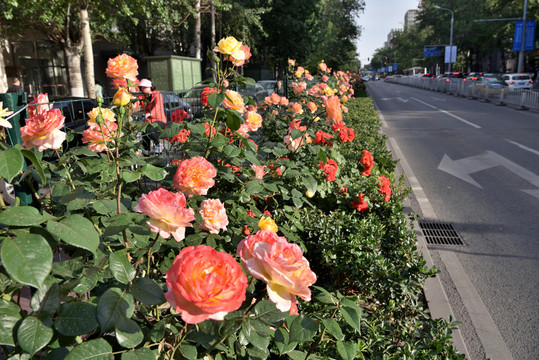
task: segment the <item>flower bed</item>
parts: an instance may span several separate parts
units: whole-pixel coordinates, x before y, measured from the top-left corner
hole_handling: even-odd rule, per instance
[[[430,319],[420,300],[424,279],[435,274],[417,253],[414,238],[401,204],[408,191],[394,176],[394,162],[379,131],[379,122],[368,98],[355,99],[350,74],[330,70],[322,61],[315,75],[289,61],[292,79],[288,98],[274,93],[258,106],[231,89],[254,83],[235,72],[251,55],[247,47],[232,37],[221,40],[209,57],[215,65],[215,81],[202,93],[206,116],[196,121],[185,120],[181,114],[161,132],[161,139],[172,142],[176,158],[168,165],[158,156],[144,156],[139,134],[162,129],[155,123],[133,121],[132,114],[140,100],[129,94],[137,82],[137,63],[125,54],[110,60],[107,73],[119,87],[111,109],[94,109],[82,139],[88,146],[62,151],[62,143],[72,135],[63,133],[63,118],[46,106],[33,104],[23,134],[24,144],[1,150],[0,176],[10,182],[27,182],[32,189],[49,189],[45,197],[35,190],[35,205],[14,204],[0,213],[1,235],[0,311],[3,321],[0,338],[5,354],[16,358],[107,359],[256,359],[459,358],[450,342],[452,323]],[[32,288],[30,307],[21,306],[21,295],[26,288]]]

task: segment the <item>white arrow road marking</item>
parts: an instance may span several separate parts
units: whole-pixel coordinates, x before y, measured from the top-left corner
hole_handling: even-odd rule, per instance
[[[487,151],[485,153],[457,160],[453,160],[445,153],[438,167],[439,170],[446,172],[460,179],[478,187],[482,188],[480,184],[475,181],[470,175],[470,174],[498,166],[502,166],[524,179],[539,189],[539,176],[534,173],[494,152],[492,151]],[[535,190],[521,190],[531,195],[539,198],[539,190],[533,189]]]

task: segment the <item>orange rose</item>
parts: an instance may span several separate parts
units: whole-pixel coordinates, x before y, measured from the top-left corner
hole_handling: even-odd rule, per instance
[[[229,109],[235,110],[241,112],[243,112],[245,107],[244,102],[242,97],[238,92],[231,90],[226,90],[225,93],[225,99],[223,102],[223,107]]]
[[[217,174],[217,172],[213,165],[203,157],[195,157],[193,158],[184,160],[179,163],[177,170],[173,179],[174,186],[177,190],[182,191],[186,194],[191,195],[197,194],[198,195],[206,195],[209,188],[213,187],[215,183],[213,179]]]
[[[228,223],[228,218],[224,206],[219,199],[209,199],[201,202],[201,205],[199,209],[199,212],[203,220],[202,224],[197,226],[201,229],[205,230],[212,234],[216,234],[219,233],[219,230],[226,230]]]
[[[49,103],[48,94],[45,94],[41,93],[36,97],[32,101],[28,103],[28,113],[30,118],[32,118],[40,114],[44,114],[48,110],[52,109],[52,104]]]
[[[89,122],[89,128],[83,131],[82,143],[88,144],[88,149],[96,153],[103,151],[107,148],[107,143],[112,142],[117,134],[118,125],[114,122],[105,120],[102,125],[102,132],[100,125],[95,122]]]
[[[341,105],[340,101],[338,97],[333,95],[328,98],[323,98],[324,105],[326,109],[326,117],[330,126],[332,122],[341,122],[343,121]]]
[[[114,58],[109,59],[107,63],[106,75],[111,78],[123,78],[133,80],[135,80],[138,74],[138,66],[137,61],[133,58],[126,54],[122,54]]]
[[[207,245],[200,245],[195,247],[191,246],[182,249],[174,261],[172,267],[166,272],[166,282],[168,290],[165,296],[170,305],[181,315],[183,321],[190,324],[196,324],[208,319],[217,320],[223,320],[226,314],[239,308],[246,298],[247,278],[233,256],[227,253],[217,251]]]
[[[249,111],[245,113],[245,123],[249,128],[252,131],[257,131],[262,125],[262,116],[255,111]]]

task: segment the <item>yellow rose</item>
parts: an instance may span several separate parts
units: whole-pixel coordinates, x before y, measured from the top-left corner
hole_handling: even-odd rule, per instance
[[[241,49],[242,43],[236,40],[234,37],[231,36],[220,40],[217,46],[216,50],[225,55],[230,55],[236,60],[245,60],[245,52]]]
[[[259,222],[258,225],[259,229],[262,230],[267,230],[276,233],[278,232],[278,228],[274,220],[269,217],[262,217]]]
[[[114,105],[119,106],[124,106],[130,103],[131,99],[131,95],[129,93],[126,88],[120,87],[117,92],[114,96],[112,101]]]
[[[312,198],[315,194],[315,192],[311,190],[307,190],[306,192],[306,196],[309,198]]]

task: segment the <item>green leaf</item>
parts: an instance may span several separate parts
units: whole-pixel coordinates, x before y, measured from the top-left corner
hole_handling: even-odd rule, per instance
[[[316,192],[317,188],[317,182],[314,178],[313,176],[309,175],[303,178],[303,183],[307,190],[309,190],[313,192]]]
[[[201,123],[194,124],[192,123],[187,123],[187,127],[192,131],[200,135],[204,134],[206,131],[206,127]]]
[[[38,210],[36,208],[29,206],[16,206],[14,207],[9,207],[4,210],[0,213],[0,224],[4,224],[10,226],[36,226],[47,220],[42,217]]]
[[[357,348],[355,343],[351,342],[347,342],[337,341],[336,345],[337,351],[340,356],[343,360],[353,360],[356,358]]]
[[[0,151],[0,177],[5,179],[9,184],[13,179],[14,177],[22,171],[25,164],[24,162],[24,158],[18,148],[13,147],[6,150]]]
[[[45,239],[39,235],[33,234],[26,234],[11,238],[5,238],[2,243],[0,258],[8,274],[15,280],[21,283],[32,286],[36,288],[41,288],[45,279],[51,271],[53,260],[53,254],[49,245]]]
[[[262,333],[257,330],[254,323],[258,321],[256,320],[247,319],[242,322],[242,326],[241,331],[245,337],[251,344],[259,349],[264,350],[268,347],[270,342],[270,338],[268,334]]]
[[[156,181],[160,181],[164,179],[167,175],[167,171],[165,169],[149,164],[147,164],[141,168],[141,170],[145,176],[146,176],[152,180]]]
[[[277,157],[281,157],[289,153],[289,150],[285,147],[281,145],[280,146],[274,147],[272,149],[273,154]]]
[[[79,187],[72,191],[61,197],[60,203],[66,205],[68,210],[78,210],[83,208],[91,202],[93,198],[93,195],[83,187]]]
[[[73,214],[66,217],[59,222],[51,221],[47,221],[47,230],[53,235],[59,239],[69,244],[92,252],[94,255],[100,243],[99,235],[93,225],[89,220],[78,214]]]
[[[290,133],[290,135],[292,138],[293,139],[297,139],[302,137],[304,133],[304,132],[301,131],[297,129],[293,129]]]
[[[44,286],[36,291],[31,300],[31,307],[36,313],[40,313],[50,315],[54,314],[57,310],[60,305],[60,288],[58,284],[52,275],[46,278],[44,282]]]
[[[167,124],[166,127],[161,133],[159,137],[161,139],[174,137],[176,135],[183,129],[183,124],[177,123],[172,122]]]
[[[1,321],[0,332],[0,345],[4,345],[15,346],[15,342],[14,335],[13,331],[17,323],[21,318],[20,311],[21,309],[15,304],[7,301],[3,299],[0,299],[0,317]]]
[[[23,320],[17,330],[17,341],[23,350],[33,355],[49,343],[53,336],[53,330],[47,326],[39,319],[33,316],[29,316]]]
[[[129,217],[125,214],[117,214],[119,215],[114,216],[113,221],[108,225],[103,233],[103,235],[108,236],[114,235],[121,232],[126,229],[131,225],[133,224],[133,223]]]
[[[307,353],[305,352],[300,351],[296,350],[293,350],[286,354],[290,357],[291,360],[305,360]]]
[[[152,280],[147,278],[138,278],[132,285],[130,290],[134,297],[138,300],[145,304],[150,305],[158,305],[162,304],[167,301],[164,296],[163,290]]]
[[[214,109],[216,109],[221,105],[225,98],[225,94],[223,93],[219,93],[213,92],[208,95],[208,105]]]
[[[312,340],[317,331],[317,327],[312,319],[301,315],[298,315],[287,318],[287,322],[292,319],[289,325],[290,333],[290,342],[306,342]]]
[[[215,134],[217,135],[214,135],[211,141],[211,145],[216,148],[220,148],[224,146],[229,142],[228,138],[219,133]]]
[[[116,280],[124,284],[127,284],[132,281],[135,276],[136,272],[135,268],[132,265],[127,258],[125,251],[119,251],[112,253],[109,257],[109,266],[112,273]]]
[[[231,145],[227,145],[224,149],[224,153],[229,157],[236,157],[241,153],[241,149],[239,147]]]
[[[112,329],[120,319],[125,318],[129,319],[132,315],[134,311],[134,303],[133,296],[118,288],[110,288],[103,293],[97,305],[97,318],[100,325],[102,333]]]
[[[257,194],[263,191],[264,189],[263,185],[262,185],[260,180],[256,179],[257,180],[252,180],[246,183],[245,189],[248,193],[253,194]]]
[[[289,333],[282,327],[280,327],[276,330],[274,340],[275,342],[280,355],[286,354],[287,353],[291,351],[296,347],[298,343],[294,342],[290,343],[289,340]]]
[[[331,318],[327,319],[322,319],[322,322],[328,333],[335,337],[337,341],[338,340],[341,341],[344,339],[344,335],[338,323],[335,319]]]
[[[60,313],[54,322],[54,326],[57,331],[63,335],[68,336],[77,336],[86,334],[94,330],[98,327],[97,316],[97,309],[96,305],[88,303],[76,302],[78,303],[71,303],[63,304],[61,307]]]
[[[180,352],[183,356],[189,360],[196,360],[198,354],[196,346],[191,345],[187,344],[184,341],[180,347]]]
[[[105,199],[97,201],[91,205],[100,215],[107,215],[112,213],[116,213],[117,209],[117,201],[114,199]],[[127,205],[123,203],[128,199],[122,199],[121,204],[121,212],[124,213],[128,212]]]
[[[269,300],[263,300],[258,302],[254,310],[255,315],[261,320],[271,324],[283,320],[287,315],[288,317],[288,312],[282,312],[276,308],[275,303]]]
[[[36,156],[34,152],[29,150],[23,149],[21,149],[21,153],[29,160],[31,161],[34,166],[34,167],[40,178],[41,182],[42,185],[46,185],[47,181],[46,178],[41,162]]]
[[[166,326],[166,321],[160,321],[155,325],[153,329],[151,329],[150,336],[151,340],[155,342],[160,342],[163,338],[165,334]]]
[[[346,322],[355,329],[359,334],[361,331],[361,316],[362,312],[355,302],[345,299],[342,301],[341,313]]]
[[[139,325],[135,321],[126,318],[120,317],[120,318],[116,325],[116,339],[120,345],[126,348],[131,348],[135,347],[141,343],[144,337],[143,333]]]
[[[152,350],[148,348],[139,348],[141,349],[131,350],[123,354],[122,353],[121,360],[154,360],[158,358],[158,353],[157,355],[156,350]]]
[[[324,148],[320,148],[319,152],[318,153],[318,157],[321,161],[325,163],[326,161],[327,163],[327,157],[323,149]]]
[[[105,340],[101,338],[97,339],[94,339],[77,346],[66,356],[65,360],[114,360],[114,357],[112,353],[112,346]]]
[[[241,124],[241,117],[238,112],[231,111],[228,115],[226,121],[226,123],[229,129],[233,132],[234,132],[240,128]]]
[[[139,180],[142,175],[140,171],[137,171],[139,170],[133,171],[123,170],[121,173],[122,178],[125,182],[130,183]]]
[[[256,157],[255,153],[251,151],[246,151],[245,154],[245,158],[250,162],[255,165],[260,165],[260,163],[258,159]]]

